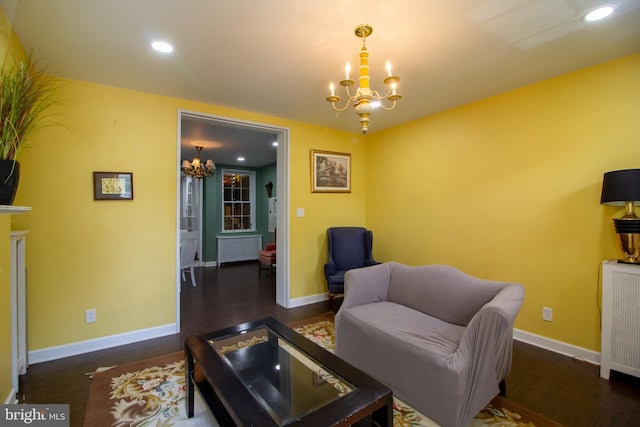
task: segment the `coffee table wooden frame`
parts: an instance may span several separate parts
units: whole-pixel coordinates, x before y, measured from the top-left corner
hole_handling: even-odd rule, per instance
[[[242,324],[210,333],[191,337],[185,341],[186,377],[186,399],[187,415],[190,419],[194,413],[194,386],[197,386],[201,394],[221,427],[232,426],[279,426],[262,405],[247,388],[232,368],[215,350],[208,340],[234,335],[246,330],[261,327],[268,327],[290,344],[305,354],[317,364],[342,378],[354,386],[355,390],[296,420],[289,422],[286,426],[315,426],[319,427],[338,426],[348,426],[370,418],[377,425],[383,427],[393,427],[393,399],[391,390],[351,365],[274,319],[270,317],[260,320]]]

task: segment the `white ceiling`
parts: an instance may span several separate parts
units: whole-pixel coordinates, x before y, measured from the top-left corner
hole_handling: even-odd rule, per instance
[[[277,138],[276,134],[245,127],[238,127],[223,121],[212,120],[204,116],[183,113],[181,123],[181,145],[182,159],[192,160],[197,154],[196,146],[202,146],[201,158],[203,162],[209,159],[220,165],[238,165],[248,167],[261,167],[275,163],[277,155],[277,148],[273,144]],[[237,157],[244,157],[245,161],[240,161]]]
[[[25,47],[44,59],[53,75],[236,108],[359,133],[359,121],[351,107],[338,115],[326,101],[329,80],[337,84],[343,77],[347,59],[356,70],[361,42],[352,32],[357,24],[370,23],[375,30],[367,40],[370,58],[372,88],[382,91],[385,61],[389,59],[400,80],[398,91],[403,97],[394,111],[373,113],[369,133],[601,62],[640,51],[640,0],[383,0],[268,0],[0,0],[1,5]],[[602,3],[617,5],[616,14],[604,22],[586,24],[581,19],[585,12]],[[176,48],[172,54],[158,55],[148,46],[153,39],[169,40]],[[219,164],[226,141],[208,152]],[[270,150],[271,135],[263,140]]]

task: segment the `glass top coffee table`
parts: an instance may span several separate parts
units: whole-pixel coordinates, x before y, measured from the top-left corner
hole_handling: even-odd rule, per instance
[[[185,343],[187,398],[187,415],[192,418],[194,411],[194,386],[198,388],[221,427],[230,426],[316,426],[320,427],[362,425],[392,426],[392,392],[388,388],[273,318],[268,318],[209,333],[188,338]]]

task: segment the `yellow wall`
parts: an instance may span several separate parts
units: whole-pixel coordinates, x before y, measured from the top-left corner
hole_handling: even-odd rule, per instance
[[[38,133],[34,146],[21,156],[21,179],[15,204],[33,207],[33,211],[14,221],[22,228],[30,230],[27,247],[29,264],[29,349],[33,350],[128,331],[173,323],[175,302],[175,175],[172,166],[176,164],[175,151],[176,120],[174,103],[159,97],[135,97],[124,91],[80,83],[64,82],[60,94],[66,105],[57,112],[55,119],[60,125]],[[93,201],[92,171],[133,171],[134,201]],[[84,311],[91,308],[97,309],[97,324],[85,324]]]
[[[364,169],[366,144],[363,137],[329,129],[307,126],[303,129],[292,131],[292,141],[290,179],[291,191],[290,211],[291,257],[291,298],[313,295],[327,292],[323,266],[327,259],[327,244],[326,229],[332,226],[365,226],[365,211],[364,207],[365,189]],[[311,193],[310,149],[326,150],[351,154],[352,168],[352,193]],[[296,217],[296,208],[305,208],[305,216],[301,218]]]
[[[291,186],[292,223],[291,228],[291,297],[323,293],[325,289],[322,273],[324,234],[327,225],[339,221],[364,225],[364,170],[354,167],[353,186],[358,189],[349,195],[310,195],[309,148],[335,150],[349,147],[357,163],[364,163],[364,146],[353,135],[304,124],[176,99],[82,82],[63,80],[59,96],[66,101],[56,114],[57,126],[38,133],[37,145],[21,156],[22,173],[16,204],[33,207],[33,211],[16,219],[17,227],[30,230],[27,247],[29,264],[29,350],[36,350],[175,322],[176,270],[176,172],[179,161],[176,157],[178,108],[289,127],[291,136]],[[133,171],[134,201],[93,201],[92,171]],[[92,307],[97,310],[97,323],[85,324],[84,312]],[[295,218],[295,207],[305,207],[305,218]],[[330,214],[324,209],[329,201],[332,207]]]
[[[599,265],[602,260],[620,257],[611,220],[619,209],[599,205],[603,172],[611,170],[640,167],[640,53],[519,89],[406,124],[367,138],[367,166],[366,223],[375,233],[375,255],[378,260],[394,260],[410,264],[439,263],[454,265],[470,274],[492,279],[519,282],[527,288],[525,302],[516,324],[517,328],[592,350],[600,349],[599,286]],[[553,308],[553,322],[542,322],[541,306]]]

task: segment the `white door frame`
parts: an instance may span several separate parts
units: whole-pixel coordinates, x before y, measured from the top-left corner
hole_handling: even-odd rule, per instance
[[[178,163],[176,169],[176,183],[178,191],[176,197],[176,248],[179,248],[176,252],[176,332],[180,332],[180,302],[181,280],[179,246],[180,242],[180,202],[181,142],[181,124],[183,116],[188,116],[206,119],[212,122],[234,127],[251,129],[275,133],[278,142],[277,153],[277,232],[276,241],[278,242],[276,278],[276,304],[288,308],[292,306],[290,296],[290,273],[289,206],[290,158],[289,141],[290,135],[288,128],[267,124],[236,119],[186,110],[179,108],[177,118],[177,142],[176,147]],[[202,225],[199,231],[202,232]]]

